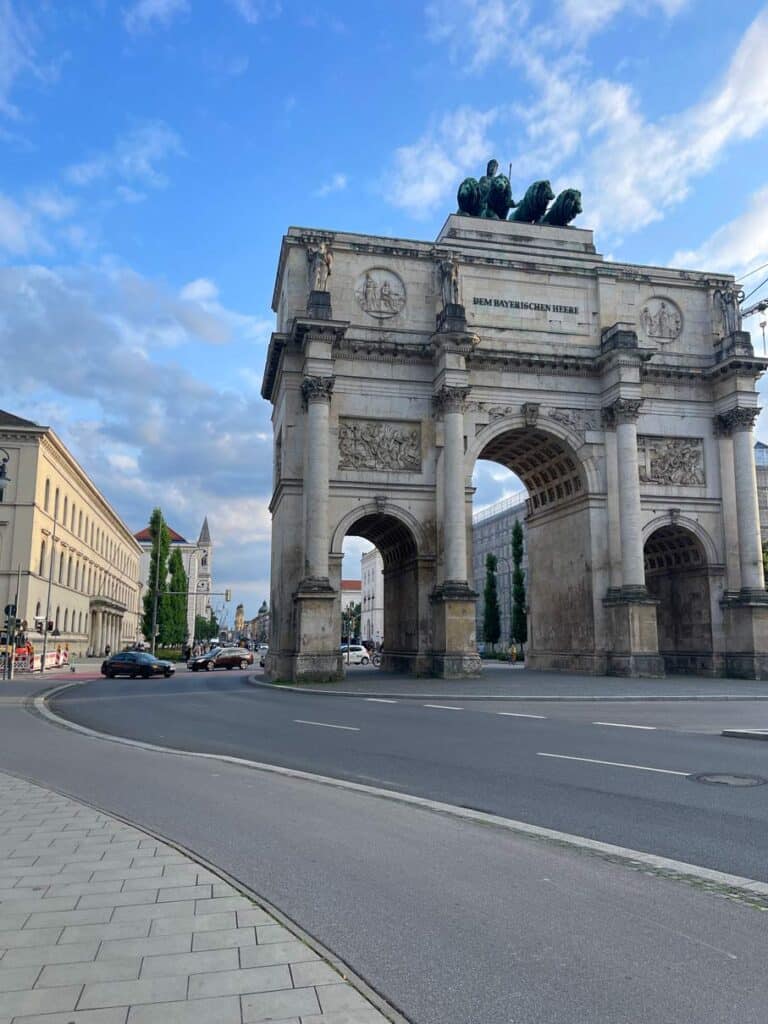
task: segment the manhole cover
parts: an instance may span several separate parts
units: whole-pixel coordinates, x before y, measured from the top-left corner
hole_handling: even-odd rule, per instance
[[[701,773],[690,777],[695,781],[707,784],[736,787],[751,787],[765,784],[767,780],[760,777],[748,775],[740,775],[729,773]]]

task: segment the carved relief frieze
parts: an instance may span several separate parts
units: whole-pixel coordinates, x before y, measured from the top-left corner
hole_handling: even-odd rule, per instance
[[[645,304],[640,314],[640,326],[647,338],[657,340],[660,344],[665,344],[677,339],[682,331],[683,321],[682,314],[678,306],[671,299],[659,297],[652,297]]]
[[[584,440],[587,430],[597,430],[599,426],[598,413],[588,410],[577,410],[557,407],[545,409],[545,414],[551,419],[565,427]]]
[[[659,437],[639,435],[637,439],[639,475],[641,482],[680,486],[700,486],[705,484],[704,453],[702,438],[681,438]]]
[[[372,471],[394,471],[421,472],[421,425],[416,422],[374,420],[354,418],[342,418],[339,423],[338,443],[339,449],[339,469],[362,469]]]
[[[386,268],[372,267],[358,277],[355,286],[355,295],[360,308],[369,315],[380,320],[387,319],[401,312],[406,304],[406,289],[403,281],[396,273]]]

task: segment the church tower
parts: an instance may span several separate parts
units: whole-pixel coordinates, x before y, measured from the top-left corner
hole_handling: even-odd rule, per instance
[[[205,516],[197,543],[197,582],[196,587],[197,593],[195,614],[206,617],[210,617],[211,607],[211,601],[210,596],[212,588],[212,550],[213,546],[208,523],[207,516]]]

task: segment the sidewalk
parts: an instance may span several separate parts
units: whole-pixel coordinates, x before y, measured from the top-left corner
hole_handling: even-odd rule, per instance
[[[0,1024],[257,1024],[386,1024],[387,1019],[325,959],[269,913],[208,870],[157,839],[79,803],[0,772]]]

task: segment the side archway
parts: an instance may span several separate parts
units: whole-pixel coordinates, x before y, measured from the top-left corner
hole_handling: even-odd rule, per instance
[[[330,556],[331,584],[340,591],[342,547],[345,536],[360,536],[376,547],[382,559],[384,584],[383,615],[382,669],[414,674],[427,674],[431,668],[431,647],[429,594],[434,585],[434,558],[425,553],[424,527],[406,510],[387,502],[358,505],[343,515],[332,534]],[[339,636],[341,608],[338,604]]]

